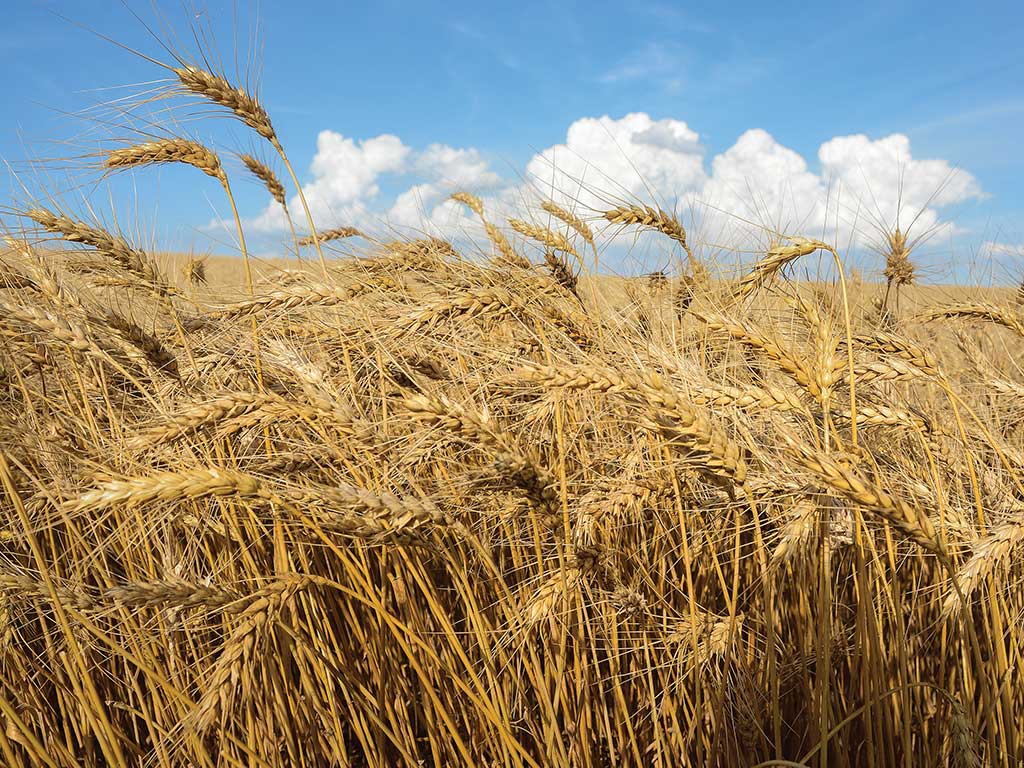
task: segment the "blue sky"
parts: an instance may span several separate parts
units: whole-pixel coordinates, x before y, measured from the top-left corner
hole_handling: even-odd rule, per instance
[[[961,169],[924,222],[945,228],[930,244],[936,259],[971,261],[992,241],[1013,252],[1024,240],[1024,45],[1024,3],[877,2],[818,5],[790,2],[677,3],[531,2],[519,3],[409,2],[339,3],[323,0],[243,6],[236,25],[233,2],[211,0],[186,13],[178,2],[160,10],[174,34],[188,36],[188,23],[213,23],[219,49],[235,78],[234,51],[243,63],[251,53],[252,19],[259,18],[262,73],[260,92],[304,185],[309,183],[319,224],[412,225],[414,211],[439,228],[467,224],[444,198],[457,185],[475,189],[496,211],[523,198],[523,181],[553,156],[556,167],[543,179],[568,198],[589,202],[574,184],[583,175],[590,186],[640,196],[648,190],[666,204],[728,206],[741,217],[820,234],[831,215],[828,205],[814,213],[814,195],[844,180],[840,217],[861,220],[853,200],[876,195],[903,165],[911,207],[927,203],[923,190],[947,180],[949,169]],[[85,154],[97,149],[95,127],[67,113],[141,89],[100,90],[164,77],[159,69],[70,23],[75,21],[163,60],[169,59],[123,4],[78,0],[31,0],[6,6],[0,48],[7,72],[0,154],[30,187],[39,176],[24,160]],[[210,221],[228,213],[214,183],[190,169],[167,169],[114,184],[115,207],[134,206],[162,245],[228,248],[231,239]],[[257,185],[237,183],[241,210],[263,252],[280,240],[282,221]],[[260,147],[237,122],[186,122],[187,131],[223,151]],[[68,198],[71,208],[88,193],[98,209],[111,208],[108,192],[91,187]],[[892,219],[895,200],[862,209]],[[128,2],[148,23],[156,19],[150,3]],[[718,221],[708,225],[709,240],[725,233]],[[657,178],[640,185],[636,171]]]

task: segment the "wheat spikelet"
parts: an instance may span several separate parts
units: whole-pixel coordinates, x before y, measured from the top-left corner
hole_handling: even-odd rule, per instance
[[[680,278],[679,283],[673,293],[673,308],[677,316],[680,320],[686,315],[695,297],[697,285],[695,278],[690,275],[685,275]]]
[[[645,403],[654,408],[653,418],[643,422],[648,428],[666,435],[675,447],[692,454],[698,469],[742,485],[746,479],[747,468],[739,448],[692,406],[681,398],[654,372],[623,373],[612,369],[589,366],[562,366],[558,367],[531,365],[520,369],[518,375],[547,387],[617,394],[626,398]]]
[[[529,260],[519,254],[515,250],[502,232],[495,225],[485,220],[483,223],[487,236],[498,250],[500,258],[508,265],[520,269],[530,269],[532,265]]]
[[[544,258],[554,280],[562,287],[578,299],[580,299],[578,291],[578,278],[569,265],[565,260],[558,257],[556,251],[552,250],[546,250]]]
[[[980,741],[977,729],[960,702],[950,696],[951,714],[949,724],[949,729],[951,768],[982,768],[982,760],[979,749]]]
[[[206,259],[190,257],[188,261],[183,268],[183,273],[190,285],[195,285],[199,284],[203,285],[207,284],[206,263]]]
[[[563,234],[517,219],[509,219],[508,223],[514,230],[527,237],[536,241],[549,248],[569,253],[578,258],[578,254],[570,242]]]
[[[900,426],[919,429],[928,433],[934,431],[932,425],[920,416],[905,410],[891,408],[883,405],[858,402],[856,415],[858,425],[867,427],[876,426]]]
[[[363,233],[355,227],[339,227],[337,228],[318,232],[316,237],[310,236],[303,237],[299,241],[300,246],[308,246],[317,243],[325,243],[335,240],[353,237],[364,237]]]
[[[53,583],[53,593],[44,581],[30,575],[18,573],[0,573],[0,595],[7,594],[13,595],[21,599],[29,599],[35,601],[56,599],[62,606],[81,611],[92,611],[98,606],[94,596],[81,586],[64,582]]]
[[[307,587],[313,581],[308,577],[294,575],[278,580],[251,596],[249,603],[239,615],[239,624],[226,641],[223,650],[214,667],[204,694],[189,717],[188,723],[200,733],[207,731],[216,724],[217,720],[231,712],[235,701],[237,688],[245,672],[245,667],[253,662],[260,645],[272,630],[280,614],[297,592]]]
[[[438,526],[461,531],[461,526],[430,502],[406,497],[401,498],[391,493],[374,493],[366,489],[337,482],[328,488],[323,486],[298,490],[279,489],[278,494],[325,530],[357,538],[394,540],[400,542],[414,539],[419,531],[427,527]]]
[[[859,383],[878,383],[896,381],[908,381],[931,378],[928,373],[913,365],[896,358],[878,363],[859,364],[854,366],[854,379]]]
[[[716,615],[702,610],[694,606],[693,615],[676,622],[666,634],[666,642],[671,645],[678,645],[684,662],[695,665],[699,668],[706,666],[713,660],[724,656],[730,652],[730,647],[735,644],[742,629],[745,618],[742,614],[733,617]],[[694,647],[694,637],[698,644]]]
[[[581,218],[561,207],[552,200],[546,200],[541,203],[542,209],[567,225],[583,238],[591,247],[596,247],[593,231]]]
[[[1000,325],[1007,328],[1024,337],[1024,322],[1010,310],[1001,308],[995,305],[979,303],[961,303],[928,309],[920,315],[920,319],[927,321],[943,318],[980,319]]]
[[[984,583],[988,576],[1007,563],[1009,558],[1024,540],[1024,507],[1019,507],[1015,518],[1003,523],[973,543],[971,556],[958,570],[955,577],[960,594],[951,588],[943,603],[943,613],[948,616],[957,614],[962,608],[961,594],[969,600],[977,588]]]
[[[387,281],[379,280],[376,285],[369,283],[354,283],[343,287],[321,284],[297,287],[284,291],[277,291],[233,304],[213,313],[214,317],[221,320],[231,320],[251,315],[276,311],[284,312],[302,307],[330,307],[343,303],[383,285],[388,285]]]
[[[985,385],[997,394],[1020,399],[1024,399],[1024,385],[1007,379],[995,377],[987,377],[984,381]]]
[[[91,357],[99,362],[110,365],[125,375],[129,375],[123,368],[116,352],[107,345],[102,344],[90,331],[87,327],[70,319],[66,316],[47,311],[34,306],[17,306],[0,301],[0,334],[17,341],[24,341],[19,331],[19,324],[32,328],[75,352]]]
[[[796,396],[784,390],[773,387],[760,387],[749,385],[743,388],[727,386],[707,386],[693,387],[687,391],[689,399],[695,405],[717,408],[730,408],[757,411],[792,411],[803,412],[807,410],[806,405]]]
[[[874,512],[928,552],[935,554],[944,560],[948,560],[948,553],[938,536],[932,523],[924,511],[886,492],[863,477],[852,468],[835,461],[827,455],[810,448],[783,433],[784,438],[789,446],[790,454],[797,463],[817,476],[831,488],[841,493],[859,505]]]
[[[431,302],[426,302],[419,308],[399,321],[399,326],[403,332],[409,333],[436,326],[442,320],[458,316],[474,317],[481,316],[500,318],[524,309],[524,305],[505,289],[497,287],[484,287],[469,290],[452,298],[444,298]]]
[[[569,567],[563,571],[555,574],[545,581],[536,591],[529,602],[524,605],[521,611],[521,618],[524,629],[528,629],[555,615],[559,608],[582,584],[583,574],[579,567]]]
[[[554,515],[558,510],[557,482],[551,472],[540,464],[536,457],[521,449],[513,437],[503,432],[488,420],[445,398],[418,394],[406,398],[403,404],[422,423],[435,424],[485,446],[494,457],[494,466],[498,472],[526,491],[547,513]]]
[[[656,209],[649,206],[632,205],[634,206],[623,206],[606,211],[602,215],[605,219],[614,224],[635,225],[661,232],[679,243],[685,248],[687,247],[686,233],[682,225],[676,217],[660,209]]]
[[[172,163],[181,163],[191,165],[206,174],[223,182],[226,177],[219,158],[214,151],[195,141],[183,138],[165,138],[116,149],[108,153],[104,165],[109,170],[121,170],[155,164]]]
[[[146,252],[131,247],[124,239],[104,230],[47,210],[39,208],[27,211],[24,215],[35,222],[48,232],[59,235],[68,242],[80,243],[91,247],[99,254],[112,260],[119,266],[140,278],[163,296],[170,292]]]
[[[115,331],[138,351],[142,353],[145,360],[156,369],[174,376],[178,376],[178,364],[176,356],[158,337],[144,329],[137,323],[122,315],[108,310],[104,318],[106,325]]]
[[[267,112],[257,99],[242,88],[234,86],[224,77],[194,66],[186,65],[172,70],[185,90],[221,106],[232,112],[237,118],[276,146],[278,140]]]
[[[263,485],[255,478],[233,470],[214,467],[207,467],[191,470],[158,472],[148,475],[110,481],[65,502],[64,508],[71,512],[97,511],[119,504],[143,504],[153,501],[169,501],[228,495],[258,497],[266,497],[268,493]]]
[[[488,238],[497,249],[499,258],[507,265],[519,269],[528,269],[532,266],[529,261],[517,253],[502,232],[494,225],[485,218],[483,203],[479,197],[467,192],[459,191],[451,195],[450,199],[461,202],[478,215]]]
[[[250,154],[240,154],[239,158],[250,173],[262,182],[274,200],[287,210],[286,190],[282,182],[268,165]]]
[[[942,378],[942,373],[936,356],[922,347],[906,339],[898,337],[891,333],[877,332],[871,335],[858,335],[853,338],[855,345],[889,356],[895,357],[908,363],[918,369],[925,375]]]
[[[273,393],[234,392],[194,406],[170,417],[167,421],[155,425],[134,436],[128,444],[129,450],[138,451],[173,442],[190,435],[228,423],[217,435],[221,438],[249,427],[267,425],[283,419],[322,423],[328,423],[348,436],[359,437],[360,433],[350,415],[333,402],[328,404],[291,402]]]
[[[785,350],[778,344],[742,326],[719,317],[707,315],[696,315],[706,326],[709,330],[725,332],[734,339],[762,353],[801,386],[817,399],[822,399],[822,392],[818,382],[818,377],[814,375],[810,368],[795,356]]]
[[[688,244],[685,229],[675,216],[661,209],[656,209],[650,206],[633,205],[619,207],[603,212],[603,217],[613,224],[634,225],[660,232],[679,243],[686,252],[692,275],[698,285],[706,285],[709,281],[706,267],[696,259]]]
[[[123,605],[135,607],[172,605],[177,608],[186,609],[196,607],[213,608],[226,606],[240,600],[241,596],[236,591],[218,586],[193,583],[180,579],[144,581],[127,583],[104,590],[103,598]]]
[[[910,253],[912,246],[908,245],[907,235],[898,227],[891,232],[885,234],[884,243],[884,250],[886,261],[886,266],[883,272],[888,284],[897,286],[912,285],[915,279],[915,269],[910,257]]]
[[[772,245],[765,257],[758,261],[748,273],[742,277],[733,290],[733,296],[737,298],[743,298],[749,295],[766,283],[784,267],[798,258],[811,254],[820,249],[828,249],[828,246],[820,241],[799,237],[789,238],[789,243],[779,243]]]
[[[668,279],[666,275],[663,271],[659,270],[646,274],[647,289],[652,293],[657,294],[664,290],[668,284]]]
[[[780,528],[778,541],[770,556],[769,565],[772,570],[778,570],[787,564],[795,561],[802,553],[806,553],[814,540],[819,521],[818,506],[808,498],[800,498],[793,504]]]
[[[276,395],[238,392],[224,395],[214,400],[198,404],[169,418],[166,422],[154,426],[136,435],[129,445],[132,450],[141,450],[161,444],[172,442],[194,432],[212,427],[221,422],[253,411],[267,403],[278,399]]]
[[[484,214],[484,209],[483,204],[479,197],[468,192],[463,191],[459,191],[450,195],[450,199],[460,202],[464,204],[480,217],[483,218]]]

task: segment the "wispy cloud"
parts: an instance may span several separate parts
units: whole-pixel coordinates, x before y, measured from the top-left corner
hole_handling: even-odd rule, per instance
[[[607,84],[616,84],[642,80],[655,82],[671,90],[679,90],[685,81],[685,57],[683,52],[676,46],[650,40],[638,50],[628,55],[598,77],[598,81]]]
[[[985,241],[982,245],[982,253],[989,256],[1002,257],[1008,257],[1020,259],[1024,259],[1024,243],[1009,243],[990,241]]]
[[[1019,115],[1024,114],[1024,99],[1001,100],[971,109],[953,112],[938,118],[910,127],[907,132],[912,133],[921,133],[959,125],[968,125],[1010,115]]]
[[[501,38],[488,34],[470,22],[460,19],[449,24],[450,29],[455,33],[491,53],[498,62],[503,66],[514,71],[521,71],[525,68],[522,59],[516,54],[501,47],[499,43]]]
[[[693,17],[686,11],[681,8],[656,2],[646,6],[645,11],[647,15],[656,19],[660,22],[671,26],[674,30],[703,35],[712,35],[716,31],[714,26],[706,22]]]

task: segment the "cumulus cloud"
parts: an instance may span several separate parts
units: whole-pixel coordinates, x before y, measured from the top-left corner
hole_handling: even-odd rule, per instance
[[[773,227],[784,232],[804,232],[808,227],[819,228],[826,218],[826,186],[821,177],[809,170],[806,160],[796,152],[783,146],[764,130],[754,129],[745,132],[731,148],[712,159],[712,173],[700,197],[719,216],[734,216],[737,224],[744,222]]]
[[[489,168],[488,163],[477,149],[456,148],[440,144],[432,144],[415,157],[415,169],[420,175],[453,188],[474,187],[492,187],[501,182],[501,177]]]
[[[396,136],[386,134],[357,142],[334,131],[324,130],[317,136],[317,150],[310,167],[313,178],[303,189],[315,221],[325,226],[331,226],[346,217],[350,219],[362,216],[367,209],[367,204],[380,194],[379,181],[383,174],[400,172],[405,168],[412,150]],[[272,203],[250,223],[250,227],[265,232],[283,230],[286,226],[284,211],[277,205]],[[300,210],[298,195],[289,202],[291,210]]]
[[[325,129],[318,134],[316,152],[310,166],[312,180],[302,187],[315,222],[324,228],[342,224],[363,225],[382,216],[375,204],[381,195],[381,185],[386,178],[413,175],[426,181],[412,185],[393,200],[390,208],[397,225],[415,226],[430,208],[437,205],[453,188],[490,188],[501,181],[478,150],[456,148],[441,144],[432,144],[420,152],[409,147],[397,136],[385,134],[359,141]],[[249,222],[250,227],[259,232],[284,231],[287,226],[283,210],[271,202],[263,212]],[[288,202],[291,210],[299,212],[301,203],[297,195]]]
[[[397,196],[385,217],[388,224],[400,227],[431,230],[441,234],[471,226],[463,206],[447,199],[456,190],[480,191],[494,188],[502,182],[501,177],[490,168],[488,163],[478,150],[459,148],[434,143],[414,157],[413,170],[419,177],[429,180],[415,185]]]
[[[652,192],[675,201],[700,190],[707,180],[699,135],[684,122],[670,119],[654,120],[646,113],[631,113],[618,120],[609,117],[585,118],[576,121],[568,129],[565,143],[552,146],[535,155],[527,165],[527,176],[539,189],[576,200],[584,206],[599,207],[614,198],[649,198]]]
[[[1024,243],[1016,244],[1007,243],[992,241],[985,241],[982,245],[982,253],[989,255],[999,255],[1024,259]]]
[[[907,136],[897,133],[875,140],[863,135],[839,136],[823,143],[811,161],[759,128],[745,131],[730,148],[707,160],[699,134],[684,121],[634,112],[617,119],[607,116],[582,118],[569,125],[564,141],[536,153],[527,164],[524,181],[503,181],[480,150],[435,144],[416,150],[391,134],[358,141],[328,130],[319,135],[306,194],[319,226],[379,224],[430,231],[451,236],[480,235],[477,218],[447,197],[458,188],[483,194],[492,221],[500,222],[504,214],[546,196],[574,209],[605,208],[626,201],[643,201],[674,209],[706,236],[762,238],[765,229],[791,234],[832,237],[845,244],[855,224],[865,234],[880,226],[907,226],[916,215],[915,233],[939,226],[943,209],[984,195],[976,178],[943,159],[916,159]],[[284,229],[285,222],[277,206],[270,205],[253,223],[264,231]],[[386,196],[384,188],[405,190]]]
[[[1014,280],[1019,280],[1020,271],[1024,263],[1024,243],[1012,243],[992,241],[983,241],[980,250],[981,255],[987,257],[1000,268],[1012,275]]]

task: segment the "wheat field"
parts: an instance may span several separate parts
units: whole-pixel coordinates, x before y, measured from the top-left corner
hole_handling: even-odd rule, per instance
[[[721,272],[673,214],[646,200],[601,210],[568,209],[550,199],[501,221],[468,191],[452,196],[481,221],[488,241],[472,249],[436,238],[377,240],[347,226],[318,232],[299,189],[294,225],[278,261],[160,255],[50,201],[20,207],[0,255],[0,759],[9,766],[1014,766],[1024,758],[1017,725],[1024,714],[1021,553],[1024,536],[1024,288],[916,286],[913,242],[896,227],[884,239],[885,270],[876,280],[853,273],[842,250],[799,233],[777,233],[739,277]],[[165,97],[199,100],[251,130],[287,171],[285,179],[250,153],[242,164],[285,207],[296,178],[267,111],[253,93],[193,60],[168,63]],[[185,163],[220,182],[233,210],[232,177],[215,149],[180,135],[117,147],[101,160],[108,173]],[[658,243],[681,264],[673,273],[614,279],[582,268],[621,230]],[[831,278],[797,281],[792,270],[806,258],[823,258]]]

